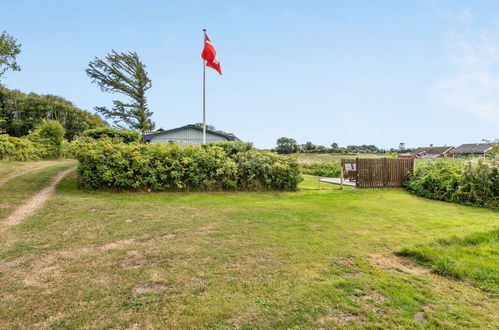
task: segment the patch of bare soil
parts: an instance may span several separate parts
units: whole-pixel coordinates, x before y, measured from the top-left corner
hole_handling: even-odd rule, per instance
[[[344,325],[348,323],[348,322],[352,322],[357,323],[361,321],[361,317],[358,315],[352,313],[346,312],[335,311],[319,319],[319,323],[325,324],[329,324],[333,323],[335,324]]]
[[[65,170],[58,173],[52,180],[50,184],[39,192],[27,203],[21,206],[14,211],[4,222],[0,224],[0,232],[11,226],[21,223],[25,219],[30,216],[38,209],[41,207],[54,191],[58,183],[67,175],[71,172],[74,171],[75,167],[70,168]]]
[[[169,289],[169,286],[164,282],[147,282],[145,283],[140,283],[136,285],[132,288],[132,293],[134,294],[138,294],[153,293],[158,292],[165,291]]]
[[[402,257],[397,256],[391,252],[386,254],[378,255],[371,256],[371,263],[375,266],[379,268],[390,270],[394,270],[400,272],[407,273],[413,275],[422,275],[430,273],[429,269],[422,267],[416,264],[410,260]]]
[[[354,262],[349,259],[345,258],[339,258],[341,259],[337,259],[336,262],[343,265],[354,268],[358,267],[357,266]]]
[[[384,302],[388,300],[389,299],[377,291],[375,290],[365,295],[355,295],[351,296],[351,299],[355,301],[369,301],[380,302]]]
[[[148,258],[136,251],[129,251],[125,257],[122,262],[122,266],[125,268],[129,269],[133,269],[147,266],[156,264],[159,260],[156,258]]]
[[[163,234],[159,237],[162,239],[172,239],[176,237],[176,234],[174,233],[167,233]]]
[[[418,311],[415,315],[413,321],[424,325],[427,321],[426,317],[423,311]]]

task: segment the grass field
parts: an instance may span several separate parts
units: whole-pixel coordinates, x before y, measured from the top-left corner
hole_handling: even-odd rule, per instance
[[[399,255],[411,257],[424,265],[429,267],[439,274],[452,276],[458,279],[465,280],[470,282],[477,286],[493,293],[499,296],[499,261],[497,256],[499,252],[499,229],[489,231],[476,233],[460,237],[453,237],[439,240],[431,243],[403,249]]]
[[[296,155],[300,163],[313,163],[332,162],[339,161],[343,158],[354,158],[358,157],[363,158],[378,158],[385,157],[385,155],[364,154],[360,155],[345,155],[325,153],[326,154],[312,153],[298,153]]]
[[[79,191],[75,184],[75,174],[62,181],[54,195],[36,215],[0,233],[0,328],[216,328],[353,328],[357,327],[398,328],[498,328],[497,297],[463,276],[463,281],[440,275],[393,253],[409,248],[430,247],[439,240],[491,231],[497,228],[499,212],[418,198],[400,189],[355,189],[319,184],[314,176],[306,176],[298,192],[233,193],[120,193]],[[0,214],[0,221],[10,210],[33,194],[59,170],[75,164],[69,161],[26,173],[0,185],[0,198],[4,212]],[[0,161],[0,173],[7,173],[17,166]],[[495,251],[485,256],[497,265],[498,255]],[[443,247],[437,254],[448,253]]]

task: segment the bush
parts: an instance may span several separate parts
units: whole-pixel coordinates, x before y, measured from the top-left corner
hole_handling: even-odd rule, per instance
[[[75,157],[75,148],[77,144],[77,142],[75,141],[67,142],[69,141],[64,140],[61,146],[61,155],[60,153],[61,158],[68,159],[74,159]]]
[[[0,159],[4,160],[19,161],[29,161],[45,159],[53,159],[61,157],[66,152],[62,149],[67,143],[64,139],[65,130],[57,121],[44,121],[36,127],[29,135],[24,138],[19,138],[6,135],[0,135]]]
[[[406,189],[420,196],[428,198],[471,205],[494,207],[499,207],[499,157],[489,159],[476,159],[461,163],[457,163],[450,160],[440,160],[423,164],[416,169],[412,177],[406,184]]]
[[[303,173],[313,175],[325,177],[340,177],[341,173],[341,165],[339,161],[334,162],[312,163],[307,163],[301,164]]]
[[[20,138],[12,137],[6,134],[0,136],[0,160],[21,161],[36,160],[41,159],[41,155],[39,151],[35,147],[32,142],[26,139]]]
[[[118,138],[125,143],[130,143],[141,142],[141,136],[139,132],[128,130],[120,130],[114,129],[110,127],[98,127],[100,128],[90,129],[83,132],[83,136],[88,137],[95,139],[110,138]]]
[[[238,170],[238,187],[242,190],[296,190],[298,184],[302,179],[299,165],[295,156],[280,156],[271,152],[253,149],[236,154],[234,158],[237,164]]]
[[[295,190],[301,178],[298,164],[294,158],[281,157],[271,153],[254,150],[242,151],[232,154],[230,153],[239,147],[225,148],[216,145],[200,146],[186,146],[161,144],[117,143],[109,139],[76,142],[75,157],[80,161],[78,182],[81,187],[89,189],[95,189],[106,187],[121,189],[190,191],[195,190],[215,191],[226,190]]]
[[[253,144],[244,142],[237,141],[235,142],[226,142],[210,143],[203,145],[202,146],[206,148],[207,147],[217,146],[222,148],[227,155],[231,157],[240,152],[248,151],[252,149],[253,149]]]
[[[499,155],[491,159],[475,159],[465,163],[462,177],[462,181],[459,188],[454,197],[457,202],[488,206],[493,207],[499,207]]]
[[[43,121],[41,124],[37,125],[33,131],[31,131],[27,138],[29,140],[35,145],[40,154],[40,158],[45,159],[52,159],[61,157],[62,151],[62,145],[64,140],[65,130],[61,124],[56,121],[51,120],[47,121]]]

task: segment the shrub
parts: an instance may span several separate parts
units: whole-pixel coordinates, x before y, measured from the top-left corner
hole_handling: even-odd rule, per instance
[[[95,139],[99,139],[107,137],[108,138],[117,138],[121,139],[125,143],[132,143],[141,141],[141,136],[139,132],[128,130],[119,130],[109,127],[98,127],[100,128],[90,129],[83,132],[83,136],[88,137]]]
[[[455,200],[462,203],[468,203],[477,205],[481,205],[493,207],[499,207],[499,155],[491,159],[475,159],[465,163],[463,172],[461,185],[455,195]]]
[[[41,159],[40,151],[36,149],[32,142],[26,139],[20,138],[12,137],[6,134],[0,136],[0,159],[4,160],[17,161],[21,161],[36,160]]]
[[[451,160],[440,160],[423,164],[417,167],[412,177],[406,184],[406,189],[420,196],[428,198],[472,205],[494,207],[499,207],[499,157],[489,159],[476,159],[467,161],[463,163],[458,163]]]
[[[0,159],[15,161],[30,161],[44,159],[52,159],[61,157],[64,153],[63,146],[68,143],[64,139],[65,131],[61,124],[55,121],[44,121],[36,127],[29,135],[24,138],[19,138],[6,135],[0,135]]]
[[[44,120],[41,124],[37,125],[33,131],[31,131],[27,138],[29,140],[35,145],[40,154],[40,158],[45,159],[52,159],[61,157],[62,148],[62,144],[64,140],[65,130],[61,124],[56,121],[50,120],[46,121]]]
[[[499,156],[499,143],[496,143],[492,144],[492,150],[489,151],[489,155],[494,156]]]
[[[201,146],[205,147],[209,147],[216,146],[221,147],[228,156],[234,156],[235,154],[253,149],[253,144],[251,143],[237,141],[233,142],[227,142],[209,143]]]
[[[237,153],[234,158],[238,167],[238,187],[243,190],[296,190],[298,184],[302,179],[299,165],[295,156],[280,156],[271,152],[253,149],[248,151]]]
[[[80,161],[78,182],[82,188],[97,189],[103,187],[122,189],[153,190],[180,190],[184,191],[197,190],[213,191],[242,189],[243,190],[294,190],[301,178],[298,164],[294,158],[281,157],[271,153],[254,150],[242,151],[229,156],[228,149],[233,150],[237,148],[225,148],[216,145],[200,146],[189,146],[171,145],[156,143],[148,144],[130,143],[119,143],[106,138],[98,140],[77,142],[75,153],[76,158]]]
[[[77,142],[75,141],[67,142],[69,141],[64,140],[61,146],[61,152],[60,154],[61,158],[68,159],[74,159],[75,157],[75,149]]]

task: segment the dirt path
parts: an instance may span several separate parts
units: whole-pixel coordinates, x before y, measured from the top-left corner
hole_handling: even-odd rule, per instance
[[[52,180],[50,184],[39,192],[33,197],[25,204],[19,207],[9,216],[0,225],[0,232],[4,231],[4,230],[13,225],[19,224],[25,219],[30,216],[38,209],[41,207],[54,191],[58,183],[67,175],[71,172],[75,170],[75,166],[58,173]]]
[[[28,173],[32,171],[44,168],[48,166],[54,165],[58,163],[59,162],[53,161],[49,161],[51,162],[34,163],[28,164],[31,165],[35,165],[33,166],[26,166],[26,168],[21,168],[21,171],[18,171],[4,176],[0,178],[0,185],[1,185],[15,178]]]

